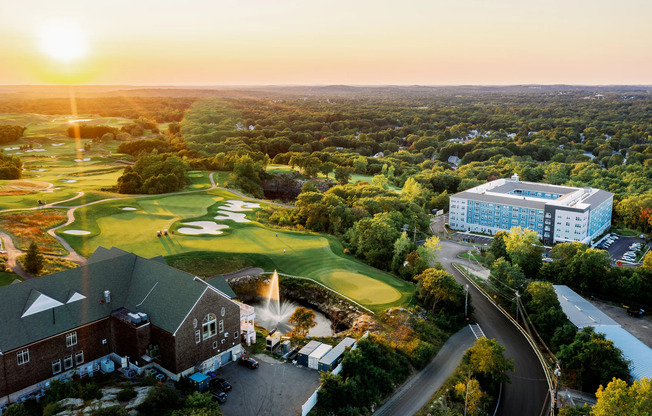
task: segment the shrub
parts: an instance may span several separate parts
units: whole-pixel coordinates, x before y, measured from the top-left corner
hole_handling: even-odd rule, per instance
[[[128,401],[137,396],[137,394],[135,390],[130,386],[128,386],[118,392],[117,397],[118,401],[123,402],[124,402]]]

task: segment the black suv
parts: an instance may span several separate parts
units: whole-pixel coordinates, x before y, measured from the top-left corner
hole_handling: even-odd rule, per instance
[[[211,388],[220,390],[224,392],[228,392],[232,389],[232,385],[226,380],[223,378],[214,378],[209,381],[209,385]]]
[[[259,367],[259,362],[254,359],[250,357],[244,356],[238,360],[238,364],[247,367],[251,369],[255,369]]]
[[[210,392],[212,396],[212,400],[217,402],[221,404],[225,403],[227,399],[227,396],[225,392],[215,390],[211,390]]]

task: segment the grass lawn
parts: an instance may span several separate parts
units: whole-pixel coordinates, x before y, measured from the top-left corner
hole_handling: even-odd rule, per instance
[[[223,266],[225,272],[238,265],[262,267],[266,271],[278,270],[288,274],[308,277],[320,282],[374,310],[379,311],[391,306],[406,305],[411,301],[414,285],[396,278],[389,274],[373,268],[344,254],[339,241],[334,237],[312,233],[270,229],[256,222],[254,212],[246,212],[249,223],[240,223],[230,220],[215,221],[230,226],[219,235],[184,235],[177,232],[165,237],[156,237],[156,231],[166,229],[174,231],[183,226],[183,222],[212,220],[220,206],[228,199],[240,199],[227,191],[213,190],[205,193],[124,199],[102,203],[78,209],[75,213],[77,220],[66,228],[90,231],[88,236],[76,236],[62,233],[63,229],[58,231],[81,255],[88,256],[99,246],[110,248],[114,246],[148,258],[159,255],[170,256],[172,261],[182,261],[187,253],[200,252],[204,266],[197,266],[197,271],[206,270],[211,264],[204,252],[215,252],[218,258],[233,258]],[[137,210],[125,211],[123,207],[133,207]]]
[[[613,233],[617,234],[621,236],[637,236],[641,234],[641,232],[637,230],[634,230],[624,227],[620,228],[611,228],[610,232]]]
[[[484,263],[486,262],[486,258],[478,255],[472,255],[474,254],[469,255],[468,253],[463,253],[459,255],[459,257],[464,258],[469,258],[477,262]]]
[[[17,280],[22,280],[19,276],[13,273],[1,272],[0,273],[0,286],[3,286],[11,284],[14,280],[19,279]]]

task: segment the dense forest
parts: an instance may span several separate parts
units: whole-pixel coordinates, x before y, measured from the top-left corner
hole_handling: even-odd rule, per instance
[[[131,97],[118,96],[114,97],[79,97],[74,100],[77,114],[96,114],[106,117],[121,117],[135,119],[143,117],[162,122],[180,121],[183,117],[185,112],[196,99],[191,97]],[[0,95],[0,113],[27,113],[50,114],[71,114],[71,99],[67,97],[56,98],[30,97],[11,94]]]

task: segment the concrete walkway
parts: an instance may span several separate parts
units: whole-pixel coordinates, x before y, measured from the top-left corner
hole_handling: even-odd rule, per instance
[[[1,231],[0,232],[0,238],[3,242],[4,250],[6,251],[7,259],[6,265],[17,275],[24,279],[30,279],[34,277],[23,270],[17,262],[17,258],[25,252],[16,248],[12,240],[9,235]]]
[[[467,349],[473,346],[476,339],[468,325],[449,338],[435,357],[423,370],[413,377],[398,390],[386,403],[375,412],[373,416],[401,416],[412,415],[422,409],[436,392],[453,373],[461,361]]]

